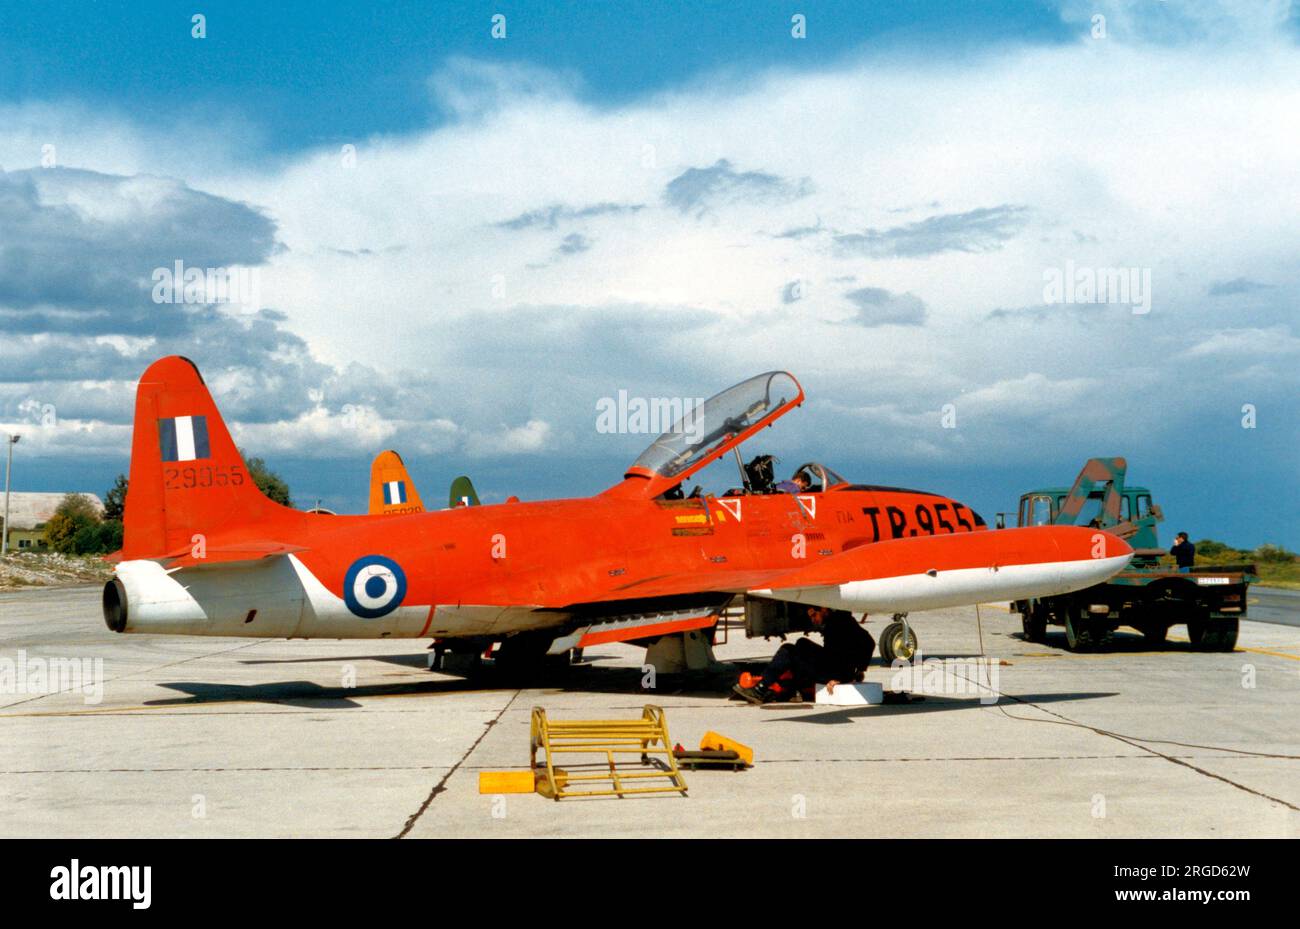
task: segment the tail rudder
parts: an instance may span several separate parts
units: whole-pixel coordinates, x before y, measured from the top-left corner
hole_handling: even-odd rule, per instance
[[[381,514],[385,515],[424,512],[422,502],[413,482],[410,478],[399,454],[391,449],[380,453],[372,462],[368,512],[373,515]]]
[[[288,512],[259,492],[195,364],[184,356],[167,356],[153,363],[142,375],[137,390],[128,493],[125,505],[123,559],[157,558],[194,545],[196,535],[207,537],[244,524],[263,521],[274,512]]]
[[[451,485],[449,493],[449,506],[453,508],[464,506],[477,506],[481,504],[469,476],[462,475],[454,479]]]

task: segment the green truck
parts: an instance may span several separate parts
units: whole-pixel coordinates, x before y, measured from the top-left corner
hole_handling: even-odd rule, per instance
[[[1160,563],[1165,551],[1159,544],[1156,527],[1163,517],[1148,488],[1125,486],[1127,463],[1124,457],[1089,459],[1071,488],[1050,487],[1031,490],[1021,496],[1016,525],[1091,525],[1125,539],[1135,552],[1129,567],[1105,583],[1072,593],[1013,602],[1011,610],[1020,613],[1025,640],[1044,643],[1048,625],[1064,626],[1067,647],[1074,652],[1108,648],[1117,628],[1127,625],[1142,634],[1149,645],[1163,645],[1171,626],[1185,623],[1192,648],[1204,651],[1233,651],[1237,640],[1239,620],[1246,615],[1248,584],[1258,580],[1254,564],[1193,567],[1186,572]],[[1005,514],[999,514],[998,526],[1006,525]]]

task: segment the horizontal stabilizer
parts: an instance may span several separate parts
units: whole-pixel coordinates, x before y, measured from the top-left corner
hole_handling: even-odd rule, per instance
[[[196,567],[219,564],[226,565],[242,562],[253,562],[273,557],[306,551],[305,547],[274,541],[257,540],[209,547],[198,541],[189,547],[168,554],[159,559],[170,569]]]

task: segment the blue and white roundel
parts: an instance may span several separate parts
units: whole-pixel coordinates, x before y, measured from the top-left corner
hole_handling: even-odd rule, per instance
[[[394,561],[381,555],[368,555],[360,558],[349,567],[344,580],[344,601],[352,613],[365,618],[377,618],[388,614],[400,606],[407,590],[407,584],[403,569]]]

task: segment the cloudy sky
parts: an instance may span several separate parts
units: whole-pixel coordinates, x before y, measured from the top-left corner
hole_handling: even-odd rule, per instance
[[[441,500],[453,475],[471,473],[485,500],[591,493],[610,485],[652,436],[599,433],[595,405],[606,396],[703,397],[758,371],[787,368],[802,380],[809,403],[762,439],[788,468],[815,457],[858,480],[929,487],[964,499],[990,519],[1032,484],[1068,484],[1087,456],[1126,454],[1133,481],[1153,486],[1174,528],[1250,546],[1267,540],[1299,547],[1297,389],[1300,385],[1300,13],[1287,2],[980,2],[606,5],[537,3],[239,5],[204,4],[141,3],[124,10],[55,3],[0,15],[0,429],[22,433],[13,473],[16,490],[104,490],[127,464],[134,381],[154,357],[177,352],[197,361],[240,443],[284,473],[298,501],[360,511],[372,454],[389,446],[402,451],[427,502]],[[243,270],[240,302],[157,302],[157,273],[176,266]],[[722,471],[705,482],[716,491],[736,482]]]

